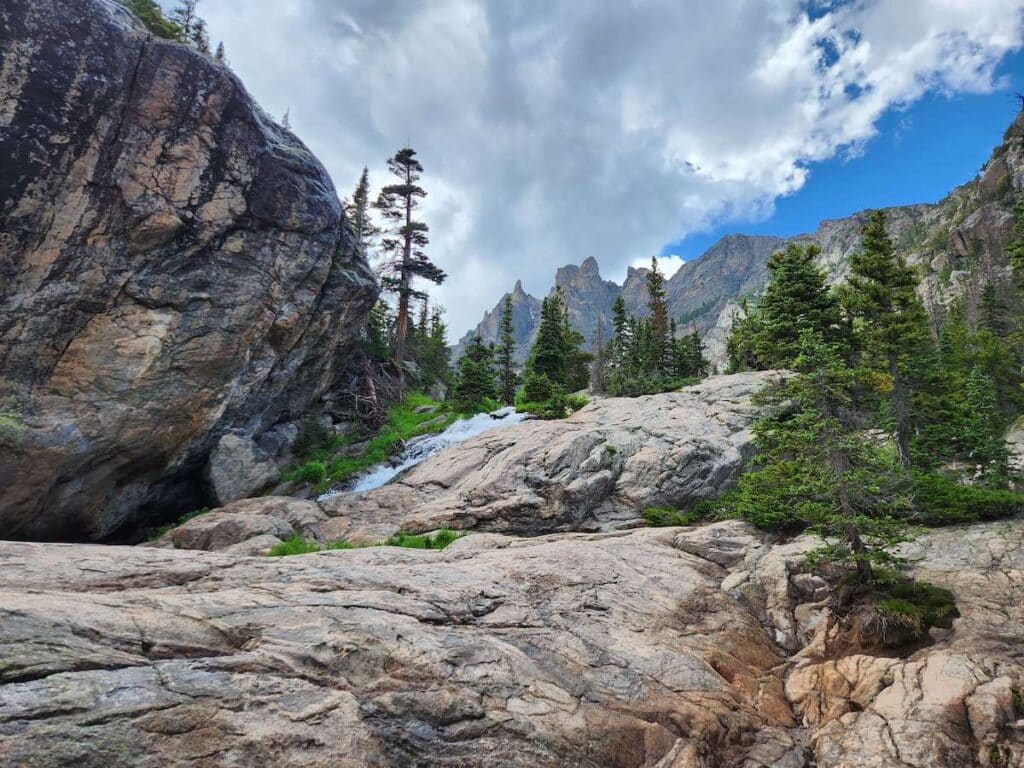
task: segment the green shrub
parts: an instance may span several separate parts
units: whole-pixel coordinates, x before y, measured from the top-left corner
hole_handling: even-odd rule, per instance
[[[908,640],[912,641],[924,638],[931,627],[949,628],[958,613],[952,593],[929,583],[900,579],[893,582],[876,584],[878,596],[875,606],[874,628],[885,642],[899,645]]]
[[[1024,495],[1012,491],[962,485],[950,478],[939,474],[914,473],[913,502],[916,519],[926,525],[945,525],[1011,517],[1024,512]]]
[[[183,30],[177,23],[166,18],[158,4],[153,0],[117,0],[121,5],[129,9],[143,24],[151,33],[159,37],[179,42],[184,40]]]
[[[275,545],[270,549],[268,555],[274,557],[288,556],[293,555],[306,554],[320,551],[321,547],[317,542],[306,539],[300,536],[294,536]]]
[[[360,548],[360,547],[345,540],[338,540],[336,541],[328,542],[322,549],[326,551],[335,550],[348,550]]]
[[[451,530],[447,528],[443,528],[432,536],[426,535],[411,534],[400,532],[390,537],[382,545],[391,546],[416,549],[442,550],[459,538],[466,534]]]
[[[617,448],[610,443],[604,443],[604,451],[611,456],[615,456],[617,453]]]
[[[570,412],[574,412],[579,410],[584,407],[589,403],[589,399],[585,396],[581,394],[574,394],[570,395],[567,395],[565,399],[566,405]]]
[[[649,507],[644,510],[642,514],[646,522],[649,527],[671,527],[692,525],[701,518],[693,509],[684,513],[676,509],[666,508]]]
[[[312,483],[317,485],[325,481],[327,477],[327,470],[323,462],[315,460],[310,460],[299,467],[296,471],[295,477],[299,481]]]

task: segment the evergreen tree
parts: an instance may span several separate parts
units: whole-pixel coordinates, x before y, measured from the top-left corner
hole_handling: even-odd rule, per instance
[[[130,10],[143,24],[149,31],[158,37],[178,42],[185,41],[184,32],[179,24],[173,18],[169,19],[164,14],[160,6],[153,0],[116,0],[122,5]]]
[[[624,298],[620,294],[615,300],[612,307],[613,319],[613,334],[611,342],[612,350],[610,364],[613,370],[620,370],[625,363],[626,352],[630,342],[629,334],[630,328],[630,319],[626,309]]]
[[[383,288],[397,294],[398,302],[394,342],[394,356],[400,372],[405,357],[409,322],[410,300],[425,296],[424,292],[415,288],[414,282],[418,277],[440,285],[446,278],[445,273],[430,260],[424,250],[429,242],[427,224],[414,218],[414,214],[426,192],[418,183],[423,169],[412,148],[404,147],[388,160],[389,171],[398,178],[400,182],[382,187],[375,205],[389,225],[381,246],[389,261],[384,265]]]
[[[664,286],[664,276],[660,271],[656,257],[652,257],[652,264],[646,278],[649,301],[651,338],[648,352],[649,362],[654,366],[652,370],[660,373],[665,371],[670,357],[670,345],[668,311],[666,302]]]
[[[1004,484],[1008,471],[1008,451],[1004,437],[1004,420],[997,406],[995,384],[979,367],[974,367],[966,379],[967,420],[964,428],[963,439],[969,458],[978,466],[981,478],[990,484],[999,485]]]
[[[792,367],[801,350],[801,339],[805,331],[812,331],[821,335],[824,342],[846,353],[847,333],[841,320],[838,302],[826,283],[825,275],[815,262],[821,248],[815,245],[801,246],[790,244],[771,256],[768,262],[770,278],[763,297],[754,314],[756,318],[749,326],[750,338],[746,345],[760,367],[773,368]]]
[[[352,225],[357,243],[364,254],[369,254],[380,232],[379,228],[375,226],[370,215],[369,185],[368,170],[364,167],[358,183],[350,200],[346,199],[344,206],[345,212]]]
[[[201,18],[197,18],[194,22],[190,41],[197,50],[201,53],[206,54],[210,54],[210,44],[205,20]]]
[[[910,466],[911,413],[910,406],[915,386],[915,368],[931,346],[931,338],[925,309],[917,293],[918,277],[898,254],[886,230],[885,211],[878,210],[871,213],[862,230],[862,249],[851,256],[850,267],[851,273],[843,297],[848,311],[857,321],[856,336],[866,367],[880,371],[887,379],[883,387],[888,393],[889,419],[893,428],[900,463],[905,467]]]
[[[564,384],[569,392],[586,389],[589,384],[590,366],[594,356],[584,350],[585,337],[571,326],[569,319],[567,306],[561,299],[561,294],[559,290],[558,295],[562,316],[563,347],[565,351],[564,368]]]
[[[828,344],[818,333],[805,328],[790,363],[799,373],[771,388],[765,398],[773,407],[755,426],[756,468],[742,477],[732,503],[737,514],[766,528],[811,529],[825,538],[826,544],[814,554],[817,560],[851,566],[861,584],[872,582],[874,565],[894,563],[890,548],[906,537],[906,527],[895,517],[907,509],[906,489],[909,478],[897,462],[890,462],[860,427],[854,408],[857,374],[844,362],[840,346]]]
[[[518,377],[516,373],[514,362],[515,345],[513,319],[513,307],[511,294],[506,294],[503,303],[503,310],[499,328],[499,342],[496,352],[496,359],[498,370],[498,387],[501,401],[505,406],[513,405],[515,401],[515,395],[518,384]]]
[[[282,127],[287,130],[291,130],[290,113],[290,106],[286,111],[282,117],[281,124]]]
[[[388,356],[389,345],[388,340],[390,322],[390,309],[384,301],[378,301],[371,310],[367,321],[365,349],[367,356],[375,362],[384,362]]]
[[[602,321],[599,317],[593,343],[594,355],[590,379],[591,383],[591,391],[597,394],[604,394],[606,390],[606,376],[608,364],[608,348],[604,336]]]
[[[465,353],[459,360],[458,371],[452,395],[456,409],[463,413],[474,413],[487,406],[487,400],[494,400],[496,393],[496,385],[493,364],[493,349],[483,344],[481,337],[477,334],[470,342]]]
[[[170,19],[177,24],[181,31],[183,41],[194,42],[194,36],[195,26],[199,18],[197,11],[197,7],[199,0],[180,0],[177,6],[170,11]]]
[[[225,47],[223,41],[218,43],[214,57],[217,62],[226,65],[228,64],[226,57]]]
[[[733,311],[731,317],[731,328],[727,341],[726,349],[727,361],[727,372],[732,373],[748,370],[758,370],[766,367],[758,361],[754,352],[754,341],[761,332],[757,313],[750,309],[747,299],[743,299],[738,309]]]
[[[443,319],[443,308],[437,307],[432,312],[429,319],[429,327],[424,319],[424,328],[421,333],[423,339],[417,361],[420,367],[425,385],[437,383],[447,384],[450,378],[451,367],[450,362],[451,352],[447,340],[447,327]]]
[[[532,349],[528,363],[531,372],[538,376],[544,376],[551,382],[564,388],[567,384],[565,370],[567,355],[566,341],[564,331],[564,322],[560,294],[557,293],[542,300],[540,321],[536,340]]]
[[[1011,267],[1018,279],[1024,282],[1024,197],[1015,204],[1014,211],[1014,226],[1010,242],[1004,248],[1004,252]]]

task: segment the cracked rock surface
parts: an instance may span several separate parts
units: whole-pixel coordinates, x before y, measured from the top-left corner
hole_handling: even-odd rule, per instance
[[[567,419],[552,422],[530,421],[481,434],[422,462],[387,486],[361,494],[342,494],[325,501],[322,507],[333,518],[323,525],[326,538],[378,541],[400,528],[413,531],[430,530],[444,526],[525,535],[574,530],[604,530],[637,524],[645,507],[688,508],[700,500],[716,497],[737,478],[752,447],[751,425],[759,410],[750,397],[780,373],[751,372],[710,378],[678,392],[634,398],[608,398],[596,400]]]
[[[150,509],[183,513],[207,503],[196,495],[210,450],[229,432],[238,440],[255,439],[281,421],[294,420],[346,373],[350,344],[356,339],[377,291],[372,276],[342,221],[338,197],[324,168],[295,137],[265,116],[230,70],[185,46],[152,37],[119,6],[105,0],[5,0],[0,15],[0,370],[0,529],[7,538],[103,539]],[[223,503],[258,490],[267,473],[237,471],[234,488],[222,481],[217,494]]]
[[[742,524],[590,534],[572,533],[521,539],[490,533],[468,535],[441,552],[380,547],[279,558],[178,550],[0,542],[0,765],[198,766],[645,766],[663,768],[1020,767],[1024,748],[1021,702],[1024,586],[1024,521],[929,532],[909,549],[917,574],[954,591],[962,616],[931,645],[903,658],[851,653],[830,657],[806,611],[823,596],[796,565],[807,542],[778,543]],[[808,644],[794,652],[784,647],[792,637]]]

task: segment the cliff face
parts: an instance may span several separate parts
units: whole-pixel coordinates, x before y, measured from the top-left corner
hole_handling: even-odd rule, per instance
[[[0,538],[102,538],[152,509],[183,510],[202,500],[206,460],[213,444],[228,431],[248,440],[298,416],[337,381],[377,290],[370,271],[343,225],[339,202],[325,169],[297,139],[265,117],[230,71],[184,46],[153,38],[124,10],[103,0],[9,0],[0,17],[0,247]]]

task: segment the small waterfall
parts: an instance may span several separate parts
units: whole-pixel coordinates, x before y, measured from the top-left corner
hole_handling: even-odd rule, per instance
[[[459,419],[442,432],[415,438],[409,442],[405,450],[391,461],[377,465],[363,474],[341,486],[330,489],[317,498],[319,502],[344,493],[368,491],[385,485],[401,473],[429,458],[444,449],[458,444],[491,429],[507,427],[523,421],[528,415],[516,413],[514,407],[507,407],[490,413],[478,414],[469,418]]]

